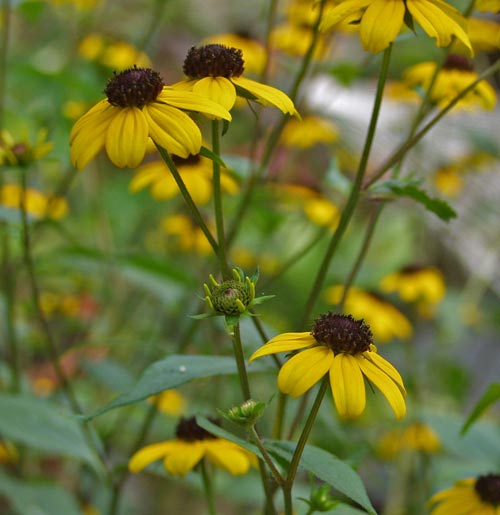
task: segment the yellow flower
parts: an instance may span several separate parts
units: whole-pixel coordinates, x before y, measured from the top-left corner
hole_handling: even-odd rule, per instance
[[[200,255],[210,255],[212,248],[204,233],[198,226],[194,224],[190,218],[184,215],[179,214],[169,216],[163,219],[161,223],[161,228],[165,234],[176,238],[176,245],[182,252],[194,252]]]
[[[499,48],[500,44],[500,24],[494,21],[480,18],[471,17],[467,19],[468,35],[473,49],[476,53],[483,52],[492,52]],[[454,40],[451,47],[452,52],[468,53],[468,52],[460,41]]]
[[[21,186],[14,184],[6,184],[0,188],[0,204],[6,208],[15,209],[20,209],[23,200],[27,214],[36,219],[48,217],[54,220],[58,220],[64,217],[69,209],[66,200],[61,197],[49,197],[36,189],[27,188],[23,199],[23,192]]]
[[[195,417],[181,419],[176,429],[176,438],[165,442],[149,445],[136,452],[129,461],[129,471],[137,473],[156,460],[163,459],[164,466],[168,473],[182,477],[192,470],[205,458],[215,466],[225,469],[233,475],[245,474],[252,465],[256,466],[257,460],[256,456],[240,446],[228,440],[216,437],[197,425]]]
[[[463,479],[455,482],[454,486],[435,494],[429,501],[429,506],[431,515],[500,515],[500,474],[488,474],[474,478]]]
[[[301,120],[295,119],[291,119],[284,128],[281,136],[280,143],[285,146],[303,149],[309,148],[321,143],[328,144],[338,141],[338,130],[335,124],[329,120],[315,116],[309,116],[304,116]]]
[[[9,131],[3,130],[0,133],[0,166],[4,165],[17,166],[23,167],[28,166],[34,162],[39,160],[46,156],[53,148],[53,143],[46,141],[47,133],[47,129],[41,129],[38,132],[34,143],[29,142],[27,137],[16,139]]]
[[[472,70],[472,66],[466,58],[451,53],[435,81],[431,93],[431,99],[441,108],[445,106],[458,94],[478,78],[477,74]],[[469,109],[478,108],[490,110],[495,107],[497,99],[495,90],[486,80],[482,80],[456,104],[455,108]],[[403,81],[412,87],[418,86],[427,89],[434,74],[436,62],[423,62],[408,68],[403,74]]]
[[[170,390],[166,390],[157,395],[150,397],[148,401],[155,404],[158,410],[168,415],[177,416],[181,415],[185,410],[186,405],[186,401],[184,397],[181,393],[174,389]]]
[[[286,114],[298,115],[293,103],[286,94],[277,89],[242,76],[244,69],[244,63],[241,50],[227,47],[219,44],[211,44],[197,48],[192,46],[184,62],[183,70],[187,78],[173,85],[174,88],[191,91],[214,101],[229,110],[233,107],[238,96],[255,100],[264,105],[270,105],[276,107]]]
[[[387,432],[377,443],[377,454],[382,458],[388,460],[392,459],[398,454],[405,451],[415,451],[427,454],[432,454],[438,452],[441,448],[441,443],[439,437],[431,427],[423,423],[414,423],[404,428]]]
[[[196,124],[182,109],[198,112],[231,120],[230,114],[219,105],[203,97],[190,92],[177,90],[165,86],[159,74],[153,70],[134,67],[115,75],[109,82],[105,90],[107,98],[99,102],[76,122],[71,132],[70,139],[72,163],[81,170],[104,148],[112,162],[119,167],[137,167],[141,162],[145,154],[149,138],[169,152],[182,157],[199,153],[202,142],[201,132]]]
[[[310,27],[306,27],[289,23],[284,23],[273,28],[270,38],[272,47],[293,56],[303,57],[309,49],[314,33]],[[327,58],[331,46],[329,38],[324,36],[318,39],[313,52],[313,59],[318,61]]]
[[[436,267],[424,267],[415,265],[413,266],[407,266],[398,272],[390,274],[384,277],[380,283],[380,287],[384,292],[389,293],[397,292],[402,300],[406,302],[414,302],[424,315],[430,315],[436,306],[440,303],[444,296],[446,291],[445,282],[442,274]]]
[[[398,338],[402,340],[408,340],[412,335],[412,327],[408,319],[397,309],[391,304],[378,295],[355,287],[350,287],[344,303],[345,311],[350,313],[357,318],[364,319],[370,327],[375,339],[380,342],[386,342],[394,338]],[[333,304],[337,304],[340,302],[344,288],[342,285],[336,285],[328,288],[325,293],[325,298],[328,303]]]
[[[488,11],[493,12],[495,13],[500,11],[500,0],[476,0],[474,4],[474,8],[478,10],[483,12]]]
[[[282,366],[278,375],[278,386],[281,392],[298,398],[328,374],[336,408],[341,417],[348,418],[358,417],[365,410],[366,398],[364,377],[381,391],[386,398],[398,419],[404,417],[406,410],[404,397],[406,393],[402,378],[399,373],[390,363],[380,356],[372,342],[372,334],[368,326],[361,320],[355,320],[352,316],[328,313],[319,317],[314,324],[312,332],[284,333],[273,338],[250,357],[250,362],[258,357],[281,352],[299,351]]]
[[[438,47],[447,47],[451,42],[454,35],[459,40],[472,52],[471,44],[466,32],[466,24],[465,20],[458,10],[442,0],[344,0],[327,11],[320,26],[320,30],[328,30],[347,18],[358,13],[360,36],[363,48],[373,53],[377,53],[385,49],[393,42],[400,32],[405,21],[405,17],[409,16],[420,25],[430,37],[436,38]]]
[[[266,52],[264,46],[258,41],[252,38],[248,35],[244,33],[225,33],[211,36],[203,41],[203,45],[214,44],[218,44],[227,47],[239,48],[242,52],[242,56],[245,64],[245,71],[249,73],[261,73],[266,63]]]
[[[213,190],[212,175],[212,161],[196,154],[185,159],[172,156],[182,178],[195,203],[200,204],[206,204],[211,198]],[[168,200],[179,193],[178,186],[165,163],[161,161],[154,161],[140,166],[130,184],[129,190],[134,193],[148,186],[151,190],[151,195],[157,200]],[[223,191],[233,194],[238,193],[238,184],[226,169],[221,169],[221,187]]]

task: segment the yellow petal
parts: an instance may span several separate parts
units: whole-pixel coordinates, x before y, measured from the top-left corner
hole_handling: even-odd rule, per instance
[[[179,109],[156,103],[152,103],[143,108],[143,112],[148,122],[149,128],[149,136],[159,145],[169,152],[185,158],[190,154],[198,154],[201,148],[202,140],[200,129],[190,117]]]
[[[171,450],[168,455],[166,455],[163,461],[165,468],[170,474],[182,477],[191,471],[199,462],[204,456],[206,451],[206,447],[204,441],[185,442],[181,441],[176,441],[176,448]]]
[[[289,394],[293,397],[298,397],[307,391],[327,373],[333,361],[333,352],[328,348],[324,346],[316,346],[316,347],[302,351],[291,358],[282,366],[278,375],[278,386],[281,392]]]
[[[363,373],[381,392],[386,398],[394,412],[398,420],[404,417],[406,412],[406,407],[403,395],[400,390],[399,386],[393,381],[391,377],[362,355],[356,358]]]
[[[155,461],[163,457],[169,452],[174,451],[178,448],[178,440],[171,440],[165,442],[149,445],[139,450],[130,458],[128,466],[129,470],[133,473],[137,473]]]
[[[341,353],[336,355],[330,370],[330,383],[334,400],[337,410],[341,417],[348,418],[356,418],[364,411],[366,403],[365,387],[363,376],[359,367],[356,357],[346,354]]]
[[[338,23],[356,13],[365,7],[370,4],[370,0],[347,0],[342,2],[341,2],[329,10],[327,10],[320,24],[320,31],[327,31]]]
[[[129,191],[133,193],[137,192],[170,174],[167,166],[161,161],[155,161],[142,165],[136,172],[129,185]]]
[[[135,107],[120,109],[111,122],[107,132],[105,145],[107,153],[110,159],[116,166],[134,168],[138,166],[144,158],[148,136],[148,128],[146,120],[141,110]]]
[[[226,470],[234,475],[239,475],[244,474],[249,470],[251,463],[248,451],[233,443],[222,439],[216,439],[214,440],[208,440],[205,442],[206,450],[206,457],[217,466]]]
[[[298,113],[291,99],[283,92],[276,88],[242,77],[232,78],[231,81],[238,86],[247,91],[256,97],[258,101],[264,105],[271,105],[276,107],[284,113],[298,116]]]
[[[169,105],[182,109],[210,115],[230,121],[232,118],[230,113],[221,105],[205,97],[184,89],[182,88],[175,88],[165,87],[157,98],[157,102],[164,102]]]
[[[394,381],[400,390],[403,396],[405,396],[406,392],[402,377],[394,366],[384,358],[375,352],[366,352],[362,354],[365,358],[371,361],[380,369]]]
[[[232,109],[236,100],[236,91],[234,86],[231,81],[224,77],[205,77],[205,78],[197,80],[193,88],[193,92],[207,98],[221,105],[228,110]]]
[[[309,347],[317,341],[312,337],[310,333],[283,333],[272,339],[270,341],[253,353],[248,362],[250,362],[257,358],[267,355],[283,352],[287,352],[304,348]]]
[[[70,144],[74,138],[82,129],[86,128],[90,125],[91,127],[98,124],[98,120],[102,120],[108,117],[113,117],[116,111],[120,109],[113,106],[105,99],[103,99],[95,105],[77,120],[72,129],[70,135]]]
[[[403,1],[399,0],[376,0],[370,3],[363,16],[360,27],[360,37],[364,49],[373,53],[377,53],[387,48],[392,41],[397,37],[402,27],[405,9],[405,5]]]

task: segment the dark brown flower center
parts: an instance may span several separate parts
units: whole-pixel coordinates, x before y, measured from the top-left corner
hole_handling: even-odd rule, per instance
[[[191,47],[184,62],[183,69],[186,76],[192,79],[199,79],[205,77],[238,77],[244,72],[244,62],[241,50],[219,44],[209,44],[199,48]]]
[[[479,496],[483,502],[495,506],[500,506],[500,474],[488,474],[479,477],[476,481],[474,488],[476,492]]]
[[[186,158],[182,158],[178,156],[174,155],[171,155],[172,159],[176,165],[176,166],[189,165],[194,165],[198,164],[201,160],[201,159],[200,155],[190,155]]]
[[[154,101],[162,91],[164,84],[162,79],[159,73],[150,69],[140,68],[134,67],[119,73],[114,72],[114,76],[109,81],[104,91],[110,103],[115,106],[120,107],[136,107],[140,108]]]
[[[330,347],[336,353],[345,353],[355,355],[368,351],[373,340],[373,336],[369,327],[363,320],[356,320],[350,315],[335,314],[330,312],[320,316],[314,323],[311,335],[320,343]]]
[[[467,71],[473,71],[473,65],[471,61],[464,56],[453,54],[449,54],[447,57],[443,66],[444,69],[453,69]]]
[[[176,428],[175,434],[178,439],[189,442],[197,441],[202,440],[213,439],[218,438],[198,425],[195,417],[186,418],[182,417]],[[216,419],[209,417],[209,420],[216,425],[220,425]]]

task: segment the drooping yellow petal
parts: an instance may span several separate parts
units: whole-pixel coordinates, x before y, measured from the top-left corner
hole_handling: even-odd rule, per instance
[[[155,461],[163,457],[168,453],[172,451],[176,451],[178,448],[178,440],[171,440],[165,442],[149,445],[140,449],[130,458],[128,466],[129,470],[133,473],[137,473]]]
[[[405,3],[401,0],[376,0],[370,3],[363,16],[360,26],[360,37],[364,49],[373,53],[377,53],[387,48],[392,41],[397,37],[402,27],[405,9]]]
[[[188,91],[181,87],[179,88],[165,87],[157,98],[156,102],[164,102],[169,105],[182,109],[210,115],[230,121],[232,118],[230,113],[221,105],[191,91]]]
[[[297,397],[303,394],[322,378],[328,372],[333,360],[333,352],[328,348],[324,346],[316,346],[316,347],[302,351],[291,358],[282,366],[278,375],[278,386],[281,392]]]
[[[397,369],[389,362],[381,356],[376,352],[366,352],[362,354],[365,358],[371,361],[380,369],[394,381],[400,390],[403,396],[407,395],[406,394],[406,390],[404,385],[403,380]]]
[[[381,392],[386,398],[394,412],[398,420],[404,417],[406,413],[406,406],[403,395],[398,384],[395,383],[392,378],[379,368],[371,361],[361,355],[356,357],[360,368],[363,373]]]
[[[205,441],[184,442],[177,439],[177,447],[166,455],[163,461],[166,470],[171,474],[183,477],[193,469],[200,461],[204,456],[206,452],[206,448]]]
[[[143,165],[140,167],[133,177],[129,185],[129,192],[135,193],[152,184],[170,172],[167,167],[162,161],[154,161]]]
[[[320,31],[325,31],[330,29],[338,23],[350,16],[356,13],[365,7],[370,4],[370,0],[347,0],[339,3],[330,9],[326,11],[325,15],[324,15],[320,25]]]
[[[136,107],[123,108],[118,111],[110,124],[107,132],[105,145],[107,154],[112,162],[117,166],[123,168],[123,167],[136,168],[142,161],[145,154],[148,137],[148,126],[145,118],[141,110]]]
[[[231,78],[232,83],[247,91],[256,97],[258,101],[264,105],[270,105],[278,108],[284,113],[299,116],[299,114],[290,98],[283,92],[276,88],[243,77]]]
[[[248,362],[250,362],[257,358],[267,355],[283,352],[287,352],[295,350],[307,348],[316,343],[316,340],[312,337],[310,333],[283,333],[272,339],[270,341],[253,353]]]
[[[217,466],[226,470],[233,475],[238,475],[245,474],[250,468],[251,462],[248,451],[230,441],[219,439],[205,440],[206,452],[206,457]]]
[[[338,412],[341,417],[348,418],[356,418],[364,411],[366,403],[366,398],[364,380],[358,363],[356,357],[348,354],[341,353],[336,355],[331,366],[329,378],[334,401]]]
[[[83,129],[88,127],[92,127],[99,124],[100,121],[104,120],[108,117],[113,117],[118,108],[113,106],[105,99],[100,101],[90,109],[76,121],[72,128],[69,141],[71,143],[78,133]]]
[[[142,109],[148,122],[149,130],[149,134],[153,141],[169,152],[184,158],[188,157],[191,154],[197,154],[200,150],[202,142],[201,132],[196,124],[188,115],[177,109],[165,105],[155,104],[150,104]]]
[[[222,77],[205,77],[205,78],[197,80],[193,87],[193,92],[209,99],[221,105],[228,110],[232,109],[236,100],[236,91],[234,86],[229,79]]]

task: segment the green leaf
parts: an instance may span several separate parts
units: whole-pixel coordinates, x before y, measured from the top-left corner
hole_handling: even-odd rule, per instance
[[[109,404],[92,415],[84,419],[89,420],[110,410],[136,403],[162,391],[178,387],[197,379],[220,375],[229,375],[236,374],[237,370],[234,358],[223,356],[172,355],[154,363],[147,368],[133,388],[129,391],[121,395]],[[265,368],[252,367],[252,372],[265,370]]]
[[[366,490],[362,481],[358,474],[348,465],[334,455],[320,448],[310,445],[306,445],[300,463],[300,468],[304,469],[323,481],[324,481],[346,496],[360,505],[371,514],[377,514],[369,499]],[[291,460],[296,446],[295,442],[279,441],[266,443],[266,448],[272,453],[291,462]]]
[[[12,478],[0,471],[0,494],[6,498],[14,511],[19,515],[52,515],[56,514],[73,515],[80,515],[81,512],[74,498],[60,486],[46,482],[25,482]]]
[[[94,467],[98,472],[102,472],[101,464],[88,444],[85,438],[80,424],[73,415],[66,412],[59,406],[40,398],[24,394],[11,394],[1,393],[0,398],[0,433],[5,439],[26,445],[32,448],[45,453],[72,457],[85,462]]]
[[[224,168],[228,168],[224,162],[221,158],[221,157],[216,154],[206,147],[202,146],[200,150],[199,155],[200,155],[209,159],[219,164],[219,165]]]
[[[410,198],[424,206],[427,210],[432,212],[444,221],[447,221],[458,216],[451,206],[441,199],[431,197],[423,190],[418,187],[419,181],[411,180],[412,179],[404,181],[391,180],[384,181],[372,190],[378,193],[391,193],[397,196]]]
[[[487,390],[479,400],[474,407],[472,411],[467,419],[464,424],[461,430],[461,435],[465,435],[466,433],[476,420],[481,416],[483,412],[500,399],[500,383],[494,383],[490,384]]]

